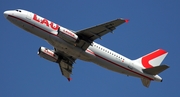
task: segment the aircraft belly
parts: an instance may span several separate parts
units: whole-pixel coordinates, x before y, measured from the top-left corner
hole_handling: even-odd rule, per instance
[[[43,39],[48,40],[49,36],[49,34],[44,32],[44,31],[41,30],[34,27],[33,28],[31,32],[33,34]]]
[[[17,18],[8,17],[8,20],[12,23],[21,28],[23,28],[23,23],[25,23],[16,19]]]
[[[93,61],[94,63],[100,66],[109,70],[114,71],[120,73],[126,72],[121,68],[119,68],[111,63],[108,62],[102,59],[97,57],[96,60]]]
[[[127,69],[122,68],[119,66],[115,65],[114,64],[102,59],[98,57],[97,56],[95,60],[93,60],[93,64],[94,63],[102,67],[115,72],[123,74],[128,76],[141,77],[137,74],[132,72],[127,70]],[[125,64],[119,62],[117,63],[122,65],[121,66],[124,66]]]
[[[8,18],[10,21],[11,22],[17,26],[27,31],[27,32],[31,32],[30,33],[35,35],[46,40],[47,40],[47,38],[49,34],[44,31],[41,29],[39,29],[41,28],[37,26],[39,25],[34,24],[33,21],[26,18],[25,17],[23,21],[23,19],[19,19],[11,17],[8,17]]]
[[[72,44],[71,44],[56,36],[50,35],[48,40],[47,41],[53,46],[57,49],[67,54],[68,55],[73,57],[76,58],[86,61],[90,61],[94,59],[94,56],[91,55],[87,53],[81,49]]]

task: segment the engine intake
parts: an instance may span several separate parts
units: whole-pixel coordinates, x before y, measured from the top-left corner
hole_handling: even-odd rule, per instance
[[[57,55],[52,51],[44,47],[40,47],[38,53],[37,53],[40,57],[44,57],[43,58],[53,62],[57,62],[59,58],[58,55]]]

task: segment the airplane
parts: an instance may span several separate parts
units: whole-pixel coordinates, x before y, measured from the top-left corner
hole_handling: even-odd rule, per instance
[[[45,47],[40,47],[38,51],[38,55],[43,58],[56,63],[59,65],[62,75],[66,77],[70,82],[71,78],[70,76],[72,73],[73,65],[77,59],[78,59],[94,63],[109,70],[129,76],[137,77],[141,79],[142,83],[145,87],[149,87],[151,81],[163,82],[163,80],[158,74],[170,67],[166,65],[161,65],[161,63],[164,59],[168,53],[168,52],[162,49],[158,49],[152,52],[137,59],[133,60],[130,59],[107,48],[93,41],[100,38],[104,35],[108,33],[112,33],[116,28],[118,26],[129,21],[126,19],[120,18],[98,25],[81,30],[77,31],[73,31],[63,27],[36,14],[32,12],[21,9],[14,10],[8,10],[4,12],[5,18],[17,26],[43,39],[54,47],[53,51]]]

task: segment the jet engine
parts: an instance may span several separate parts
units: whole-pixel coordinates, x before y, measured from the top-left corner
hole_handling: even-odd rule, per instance
[[[59,58],[58,55],[56,55],[53,51],[48,49],[44,47],[40,47],[38,53],[37,53],[40,57],[44,57],[43,58],[53,62],[57,62]]]
[[[59,27],[58,32],[58,37],[59,37],[66,41],[71,42],[77,42],[78,40],[78,36],[76,34],[69,30],[65,28],[61,27]]]

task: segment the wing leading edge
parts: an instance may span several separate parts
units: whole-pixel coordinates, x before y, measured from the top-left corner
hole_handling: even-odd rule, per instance
[[[105,23],[92,27],[82,30],[81,30],[75,33],[79,36],[80,40],[78,44],[77,42],[77,46],[83,49],[84,50],[86,50],[93,41],[98,38],[101,39],[102,36],[110,32],[114,32],[112,31],[115,30],[117,26],[118,26],[126,22],[128,22],[128,20],[122,19],[118,19]]]

